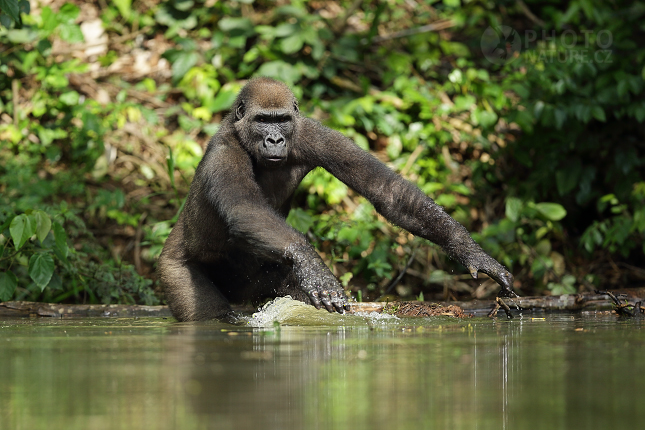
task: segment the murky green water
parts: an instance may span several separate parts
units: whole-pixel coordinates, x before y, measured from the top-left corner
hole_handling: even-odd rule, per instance
[[[219,323],[182,324],[160,319],[125,319],[111,318],[83,320],[40,319],[0,321],[0,429],[456,429],[573,429],[642,428],[645,418],[645,321],[620,320],[612,316],[546,314],[526,316],[512,320],[479,318],[459,321],[448,319],[375,319],[364,317],[330,316],[324,313],[284,321],[326,325],[259,328],[236,327]]]

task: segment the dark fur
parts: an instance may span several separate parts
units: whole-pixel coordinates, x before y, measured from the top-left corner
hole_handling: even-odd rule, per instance
[[[197,169],[184,209],[168,239],[159,260],[158,270],[173,316],[182,321],[221,318],[231,311],[229,302],[286,295],[341,313],[347,308],[347,299],[341,286],[303,235],[285,223],[294,191],[305,175],[315,167],[322,167],[371,201],[379,212],[389,220],[414,234],[439,244],[447,254],[467,267],[475,278],[478,270],[492,276],[506,291],[511,291],[513,276],[473,241],[467,231],[430,198],[343,135],[299,114],[295,97],[285,84],[266,78],[259,78],[251,81],[242,89],[230,114],[225,117],[219,130],[209,143],[204,156]]]

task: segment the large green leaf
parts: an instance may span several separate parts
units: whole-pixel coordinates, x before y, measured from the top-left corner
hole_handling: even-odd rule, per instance
[[[210,111],[214,113],[230,109],[237,96],[237,92],[223,89],[218,92],[217,96],[213,99],[209,105],[207,106]]]
[[[564,207],[559,204],[547,202],[544,202],[536,204],[536,208],[540,214],[549,220],[554,221],[558,221],[562,219],[566,216],[567,212]]]
[[[113,0],[113,3],[116,5],[119,12],[124,19],[127,20],[130,18],[131,12],[131,0]],[[192,3],[191,1],[191,5],[192,7]]]
[[[287,221],[290,225],[298,230],[303,234],[307,232],[311,227],[314,223],[313,217],[301,208],[295,208],[288,214]]]
[[[582,172],[582,164],[579,158],[575,158],[575,159],[567,161],[567,167],[558,170],[555,175],[556,183],[559,195],[563,196],[575,189],[579,182],[579,179]]]
[[[84,37],[82,32],[79,26],[75,24],[61,24],[59,27],[60,35],[61,39],[67,42],[72,43],[79,43],[84,42]]]
[[[60,253],[63,257],[63,258],[67,257],[68,253],[67,236],[63,228],[58,222],[54,222],[52,230],[54,234],[56,247]]]
[[[297,33],[285,38],[281,42],[281,49],[283,53],[288,54],[292,54],[301,50],[303,46],[304,42],[302,35]]]
[[[12,271],[8,271],[4,272],[0,272],[0,301],[7,301],[11,299],[17,287],[17,278]]]
[[[24,214],[22,214],[15,217],[12,221],[10,225],[10,231],[16,250],[20,249],[33,234],[35,234],[35,230],[36,226],[32,224],[28,216]]]
[[[59,100],[65,104],[69,106],[73,106],[78,104],[80,98],[79,94],[75,91],[71,91],[63,93],[59,96]]]
[[[506,217],[510,219],[511,221],[516,222],[519,220],[520,213],[523,207],[523,203],[520,199],[513,197],[509,197],[506,201]]]
[[[290,64],[279,60],[268,62],[262,65],[257,72],[257,76],[266,76],[281,80],[289,84],[293,84],[301,78],[302,74],[297,68]]]
[[[254,29],[253,24],[250,19],[246,18],[226,17],[228,18],[222,18],[219,22],[219,28],[224,32],[228,33],[229,37],[249,36],[254,33]]]
[[[28,273],[31,278],[42,291],[48,284],[51,279],[54,272],[55,264],[51,255],[47,253],[38,253],[31,256],[29,262]]]
[[[20,24],[21,22],[20,12],[20,8],[18,2],[14,0],[0,0],[0,10],[5,14],[11,18],[15,23]]]
[[[74,4],[70,3],[64,3],[60,8],[56,15],[59,22],[64,23],[70,24],[74,23],[76,19],[80,13],[80,7]]]
[[[177,80],[181,79],[194,65],[196,65],[200,58],[198,53],[193,51],[186,52],[180,52],[176,57],[172,65],[173,78]]]
[[[36,220],[36,233],[37,237],[41,243],[44,241],[48,234],[51,229],[51,225],[52,225],[50,217],[44,211],[40,210],[33,211],[33,215]]]

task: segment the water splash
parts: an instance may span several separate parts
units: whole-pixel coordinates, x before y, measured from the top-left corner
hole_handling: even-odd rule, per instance
[[[390,321],[397,321],[400,319],[393,315],[374,312],[359,312],[355,314],[346,314],[330,313],[323,309],[316,309],[315,307],[293,299],[289,296],[279,297],[267,303],[248,319],[248,325],[255,327],[271,327],[276,322],[282,325],[313,326],[325,325],[336,326],[342,326],[347,325],[358,326],[389,322]]]

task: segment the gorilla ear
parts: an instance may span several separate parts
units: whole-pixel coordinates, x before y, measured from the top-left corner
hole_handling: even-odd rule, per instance
[[[298,101],[297,100],[293,102],[294,111],[297,113],[299,113]]]
[[[245,113],[245,109],[244,104],[243,102],[240,102],[235,112],[236,118],[236,120],[240,120],[244,117]]]

